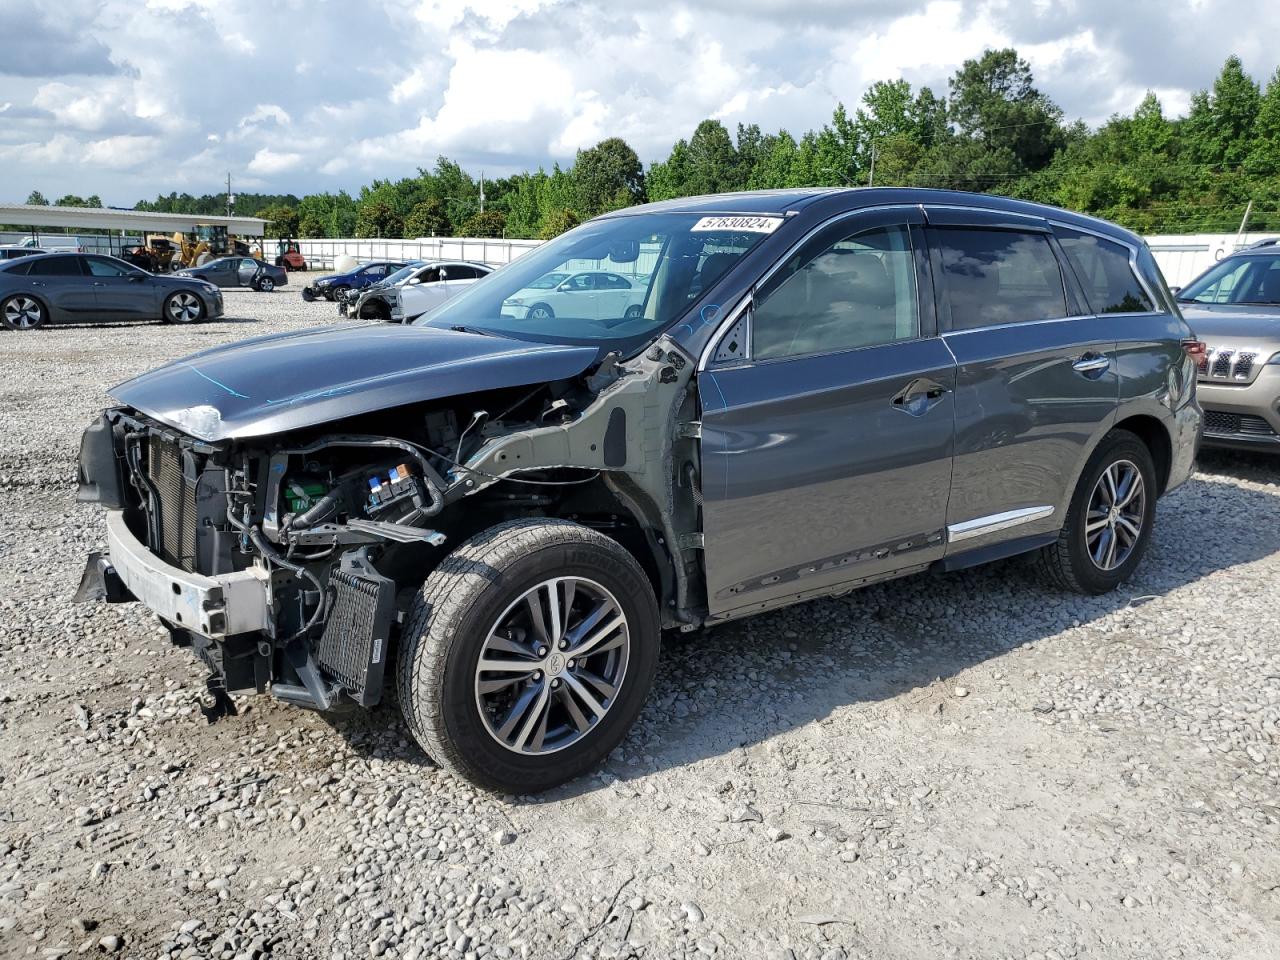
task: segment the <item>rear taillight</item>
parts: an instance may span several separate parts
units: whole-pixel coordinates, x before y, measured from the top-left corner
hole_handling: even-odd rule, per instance
[[[1202,341],[1190,338],[1181,340],[1181,345],[1187,357],[1190,358],[1197,367],[1201,367],[1207,363],[1208,357],[1207,345]]]

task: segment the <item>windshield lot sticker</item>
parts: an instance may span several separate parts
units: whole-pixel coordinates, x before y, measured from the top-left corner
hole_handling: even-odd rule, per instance
[[[774,232],[783,221],[781,217],[751,216],[713,216],[701,218],[692,228],[693,231],[738,231],[755,232],[768,234]]]

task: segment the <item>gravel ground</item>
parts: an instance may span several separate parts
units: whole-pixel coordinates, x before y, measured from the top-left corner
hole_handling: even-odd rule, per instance
[[[100,515],[72,501],[78,433],[107,401],[103,387],[186,352],[251,335],[333,322],[333,305],[301,303],[298,278],[277,294],[229,293],[227,319],[189,329],[137,324],[1,335],[5,420],[0,445],[0,956],[242,957],[511,957],[1044,958],[1276,958],[1280,947],[1280,462],[1235,455],[1207,457],[1193,482],[1161,502],[1155,543],[1137,578],[1117,595],[1090,599],[1044,591],[1015,563],[943,577],[922,576],[760,617],[667,645],[654,693],[640,723],[600,773],[541,798],[491,797],[436,771],[409,740],[394,706],[331,719],[255,698],[240,700],[241,716],[206,726],[194,702],[204,674],[138,606],[71,605],[85,554],[103,543]]]

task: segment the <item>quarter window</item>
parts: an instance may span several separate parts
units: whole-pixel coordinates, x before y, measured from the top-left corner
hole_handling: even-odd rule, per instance
[[[936,229],[953,330],[964,330],[991,325],[1061,318],[1067,315],[1065,292],[1059,263],[1046,235],[1032,232],[943,227]]]
[[[856,233],[820,247],[808,260],[803,250],[771,280],[755,303],[752,319],[752,354],[757,360],[836,352],[915,338],[920,334],[916,279],[909,228],[895,225]]]
[[[1135,275],[1131,266],[1129,251],[1125,246],[1093,235],[1055,226],[1055,232],[1071,266],[1086,295],[1092,310],[1098,313],[1129,313],[1154,311],[1154,305]]]

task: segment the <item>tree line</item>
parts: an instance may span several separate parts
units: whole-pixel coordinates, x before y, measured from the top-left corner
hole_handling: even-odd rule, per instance
[[[1062,109],[1037,87],[1030,66],[1011,48],[967,60],[949,80],[945,94],[900,80],[873,83],[852,111],[838,103],[828,124],[798,135],[741,124],[732,132],[716,119],[703,120],[687,139],[677,140],[666,158],[645,168],[626,141],[613,137],[578,152],[572,164],[481,181],[444,156],[411,178],[372,181],[353,196],[345,191],[304,195],[238,194],[236,213],[270,218],[272,235],[312,237],[391,237],[460,236],[550,238],[595,215],[641,202],[736,190],[815,186],[919,186],[997,193],[1098,215],[1143,233],[1234,232],[1250,202],[1249,230],[1280,230],[1280,68],[1263,87],[1246,73],[1238,57],[1228,57],[1211,88],[1194,94],[1186,117],[1168,118],[1157,96],[1150,91],[1131,114],[1116,114],[1094,131],[1081,121],[1066,122]],[[139,210],[210,214],[225,212],[225,193],[201,196],[174,193],[137,204]]]

